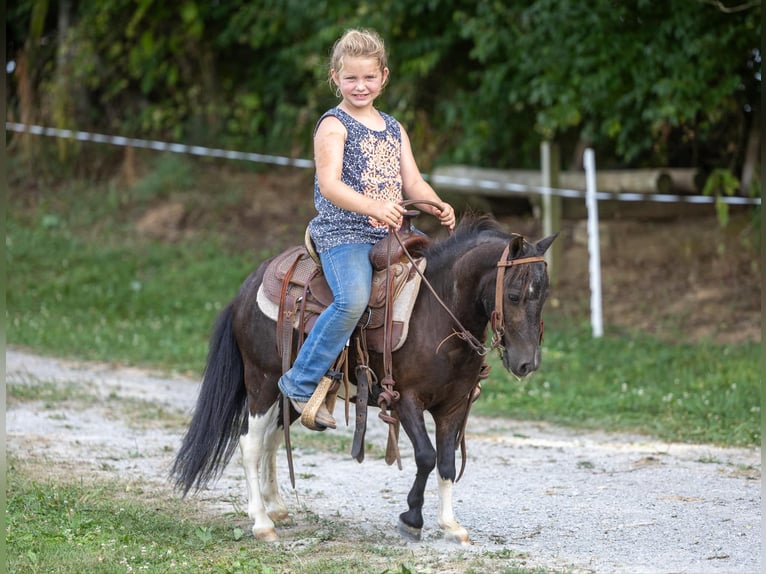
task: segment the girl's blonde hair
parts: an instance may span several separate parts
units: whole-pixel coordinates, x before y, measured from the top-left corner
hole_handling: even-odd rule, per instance
[[[378,33],[369,29],[349,29],[336,41],[331,52],[330,65],[330,71],[334,70],[338,72],[342,70],[344,57],[351,57],[372,58],[377,59],[381,70],[387,67],[387,56],[384,42]],[[335,87],[331,78],[330,79],[331,86]]]

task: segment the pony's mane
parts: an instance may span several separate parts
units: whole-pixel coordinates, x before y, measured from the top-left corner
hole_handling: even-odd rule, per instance
[[[499,222],[490,215],[468,213],[463,216],[454,233],[445,239],[433,243],[427,248],[425,255],[429,262],[429,270],[449,268],[456,257],[467,250],[474,248],[477,244],[493,242],[506,243],[511,239],[512,235],[504,231]],[[522,302],[526,299],[533,276],[533,269],[530,265],[513,266],[506,271],[506,280],[509,284],[514,283],[522,297]]]
[[[426,253],[427,258],[434,261],[442,257],[451,255],[458,249],[462,250],[467,245],[473,245],[478,242],[490,239],[501,239],[507,241],[509,236],[492,216],[483,214],[468,213],[463,215],[453,234],[445,239],[432,243]]]

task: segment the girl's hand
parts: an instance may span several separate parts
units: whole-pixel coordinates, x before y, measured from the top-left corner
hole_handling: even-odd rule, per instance
[[[405,212],[405,208],[397,203],[390,201],[375,201],[375,209],[370,215],[378,221],[390,227],[397,229],[400,227],[403,221],[403,216]]]
[[[442,206],[440,210],[435,214],[443,225],[447,227],[451,230],[453,230],[456,222],[455,212],[451,205],[445,202],[442,202]]]

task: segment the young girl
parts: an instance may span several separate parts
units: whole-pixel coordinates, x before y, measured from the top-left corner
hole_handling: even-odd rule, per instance
[[[405,209],[399,204],[404,198],[436,201],[442,209],[423,206],[451,230],[455,223],[454,210],[449,204],[442,202],[429,184],[422,178],[413,155],[406,131],[394,118],[376,109],[374,103],[386,84],[389,76],[385,46],[378,34],[372,31],[351,29],[334,44],[330,65],[330,80],[342,102],[320,117],[314,135],[315,172],[314,199],[318,215],[309,223],[309,231],[320,258],[324,274],[335,300],[320,316],[305,341],[292,367],[280,379],[279,388],[301,414],[319,382],[327,373],[345,345],[366,308],[371,291],[372,267],[368,257],[372,245],[387,234],[390,227],[400,227]],[[335,419],[323,403],[316,412],[314,429],[335,428]]]

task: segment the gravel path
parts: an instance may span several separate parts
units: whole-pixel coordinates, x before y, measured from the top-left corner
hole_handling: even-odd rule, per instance
[[[541,424],[473,417],[468,428],[468,462],[465,475],[455,488],[455,514],[473,538],[468,552],[509,550],[525,556],[526,565],[578,573],[722,573],[761,573],[761,450],[659,442],[642,436],[577,431]],[[7,449],[12,456],[44,458],[54,472],[100,475],[162,488],[181,435],[179,424],[137,424],[125,413],[150,406],[176,420],[192,411],[198,387],[197,381],[181,378],[164,378],[141,370],[44,358],[16,350],[6,351],[6,379],[8,385],[76,385],[78,395],[77,408],[59,407],[39,401],[9,400],[6,415]],[[289,487],[284,456],[279,460],[285,498],[291,508],[298,506],[358,525],[373,533],[394,531],[416,468],[407,439],[401,441],[403,472],[371,456],[361,466],[345,454],[320,452],[300,445],[307,432],[295,425],[293,437],[297,482],[296,493]],[[246,507],[241,468],[237,454],[219,482],[198,495],[223,512]],[[419,546],[453,553],[457,549],[442,540],[436,524],[437,489],[433,475],[425,496],[423,542],[407,544],[415,552]],[[373,415],[368,432],[368,446],[385,447],[385,428]],[[359,483],[371,485],[371,494],[359,493]],[[335,432],[352,436],[354,429],[341,426]]]

